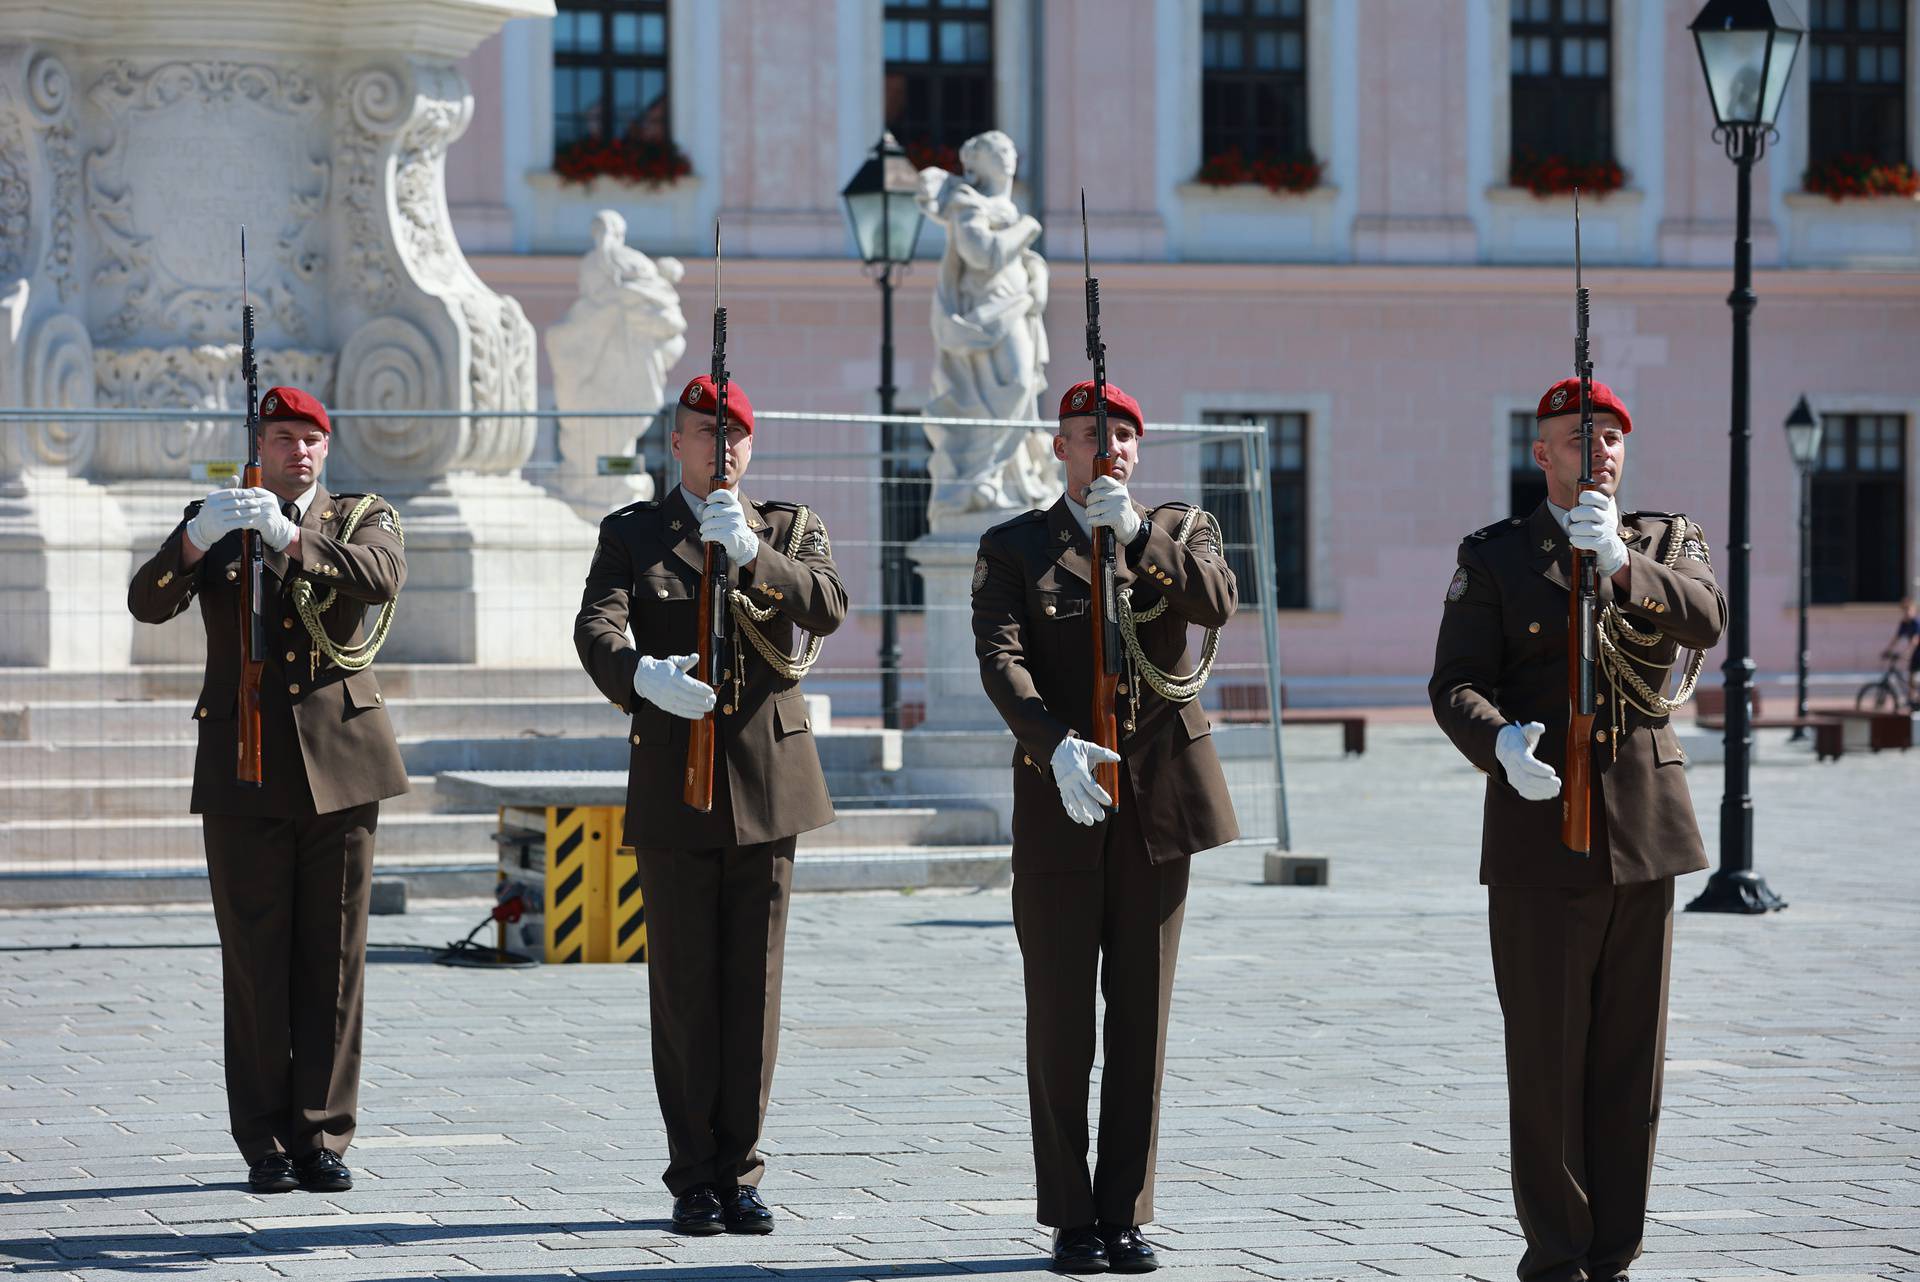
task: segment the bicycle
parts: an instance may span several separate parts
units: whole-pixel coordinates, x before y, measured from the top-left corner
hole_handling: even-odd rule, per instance
[[[1883,712],[1915,711],[1915,704],[1908,697],[1907,674],[1902,664],[1903,652],[1892,648],[1881,655],[1886,662],[1886,668],[1878,678],[1862,686],[1855,696],[1855,709]]]

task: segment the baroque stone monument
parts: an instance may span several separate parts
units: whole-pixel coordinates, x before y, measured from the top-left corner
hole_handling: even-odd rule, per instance
[[[685,353],[687,322],[675,287],[684,275],[683,265],[673,257],[653,259],[626,244],[626,219],[611,209],[598,211],[592,222],[593,245],[578,265],[579,295],[561,321],[548,329],[545,337],[557,410],[620,412],[621,418],[562,417],[558,430],[559,470],[550,488],[567,500],[582,517],[596,523],[613,507],[654,497],[652,478],[643,473],[628,477],[599,477],[596,464],[600,455],[630,455],[667,399],[667,375]]]
[[[1043,320],[1049,284],[1047,263],[1033,248],[1043,229],[1036,219],[1017,210],[1011,195],[1019,158],[1010,137],[996,129],[968,139],[959,150],[965,174],[924,168],[918,202],[924,214],[944,225],[947,238],[930,311],[935,353],[926,417],[978,420],[979,426],[928,424],[925,430],[932,448],[929,533],[906,550],[922,576],[928,601],[967,601],[979,537],[986,529],[1022,511],[1052,504],[1063,490],[1046,431],[1019,424],[1037,419],[1049,352]],[[930,612],[927,617],[927,728],[951,730],[1000,729],[1002,722],[979,688],[970,626],[963,612]]]
[[[238,225],[246,223],[261,384],[298,383],[336,409],[383,415],[339,421],[324,482],[333,490],[376,489],[397,501],[408,537],[410,579],[387,653],[396,659],[543,663],[568,656],[524,620],[572,608],[567,588],[592,548],[592,529],[519,474],[535,443],[534,333],[517,303],[490,291],[467,263],[452,235],[444,191],[444,153],[470,122],[473,101],[455,63],[508,18],[551,15],[552,0],[288,0],[217,10],[185,0],[0,0],[0,406],[99,409],[93,424],[0,425],[0,663],[91,668],[188,658],[198,650],[197,623],[131,630],[108,606],[123,597],[128,573],[206,487],[188,478],[192,462],[240,456]],[[114,410],[223,410],[223,418],[142,422]]]

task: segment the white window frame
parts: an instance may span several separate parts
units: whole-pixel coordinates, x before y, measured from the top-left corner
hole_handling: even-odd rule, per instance
[[[1664,0],[1613,0],[1609,60],[1616,158],[1628,177],[1625,188],[1581,205],[1584,256],[1594,263],[1654,265],[1658,252],[1658,222],[1664,202],[1665,110],[1664,74],[1669,52],[1670,17]],[[1572,196],[1537,197],[1509,183],[1511,136],[1511,0],[1471,0],[1468,10],[1468,85],[1486,85],[1485,93],[1470,94],[1468,109],[1468,214],[1477,228],[1482,260],[1494,264],[1552,262],[1571,259]]]
[[[1277,611],[1282,618],[1311,613],[1337,613],[1341,610],[1340,575],[1326,554],[1333,545],[1333,488],[1330,450],[1333,397],[1326,393],[1239,391],[1185,392],[1182,397],[1183,421],[1198,424],[1205,413],[1296,413],[1306,416],[1306,456],[1308,516],[1308,603],[1305,609],[1284,606]],[[1187,473],[1182,479],[1197,497],[1199,487],[1197,450],[1186,463]],[[1275,585],[1263,584],[1262,609],[1271,603]]]
[[[1275,194],[1258,187],[1214,188],[1194,181],[1202,156],[1202,0],[1156,0],[1154,10],[1158,203],[1171,259],[1191,261],[1340,261],[1351,257],[1351,230],[1356,206],[1360,76],[1357,6],[1348,0],[1306,0],[1308,137],[1313,156],[1325,165],[1320,188],[1301,194]]]

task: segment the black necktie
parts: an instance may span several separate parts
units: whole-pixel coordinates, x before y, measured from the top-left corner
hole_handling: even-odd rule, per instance
[[[300,515],[297,503],[288,499],[281,504],[281,509],[284,516],[297,527],[300,523]]]

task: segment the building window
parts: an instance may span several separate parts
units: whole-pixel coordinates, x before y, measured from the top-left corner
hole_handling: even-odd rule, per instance
[[[1517,172],[1556,162],[1566,166],[1605,166],[1613,162],[1609,0],[1510,0],[1510,154]]]
[[[1906,418],[1895,414],[1825,414],[1821,458],[1812,480],[1812,593],[1815,603],[1892,602],[1903,598],[1907,571]]]
[[[934,164],[955,172],[959,171],[958,147],[970,137],[994,128],[994,89],[991,0],[921,0],[917,3],[887,3],[884,8],[884,121],[918,168]]]
[[[1509,507],[1512,515],[1528,517],[1548,495],[1545,474],[1533,459],[1532,446],[1538,435],[1538,424],[1533,411],[1513,411],[1510,417],[1509,448]]]
[[[1204,0],[1202,15],[1202,149],[1205,162],[1236,154],[1247,162],[1267,161],[1295,162],[1311,160],[1307,116],[1305,0]]]
[[[1279,609],[1306,609],[1309,604],[1308,559],[1307,414],[1294,412],[1228,412],[1204,412],[1202,423],[1256,425],[1265,428],[1268,446],[1269,484],[1273,513],[1273,541],[1277,575],[1271,598]],[[1220,523],[1227,559],[1238,580],[1241,601],[1250,604],[1263,603],[1268,597],[1256,568],[1252,497],[1247,484],[1244,449],[1239,438],[1203,442],[1201,458],[1201,503]]]
[[[916,424],[882,423],[881,488],[881,566],[883,607],[917,613],[924,608],[924,586],[904,548],[929,532],[927,510],[931,492],[930,471],[931,448],[924,429]]]
[[[557,155],[579,145],[614,142],[671,144],[668,87],[667,0],[560,0],[553,27],[554,75],[554,143]]]
[[[1810,21],[1809,162],[1815,165],[1857,155],[1877,164],[1897,165],[1907,163],[1905,50],[1907,41],[1906,0],[1813,0]]]

